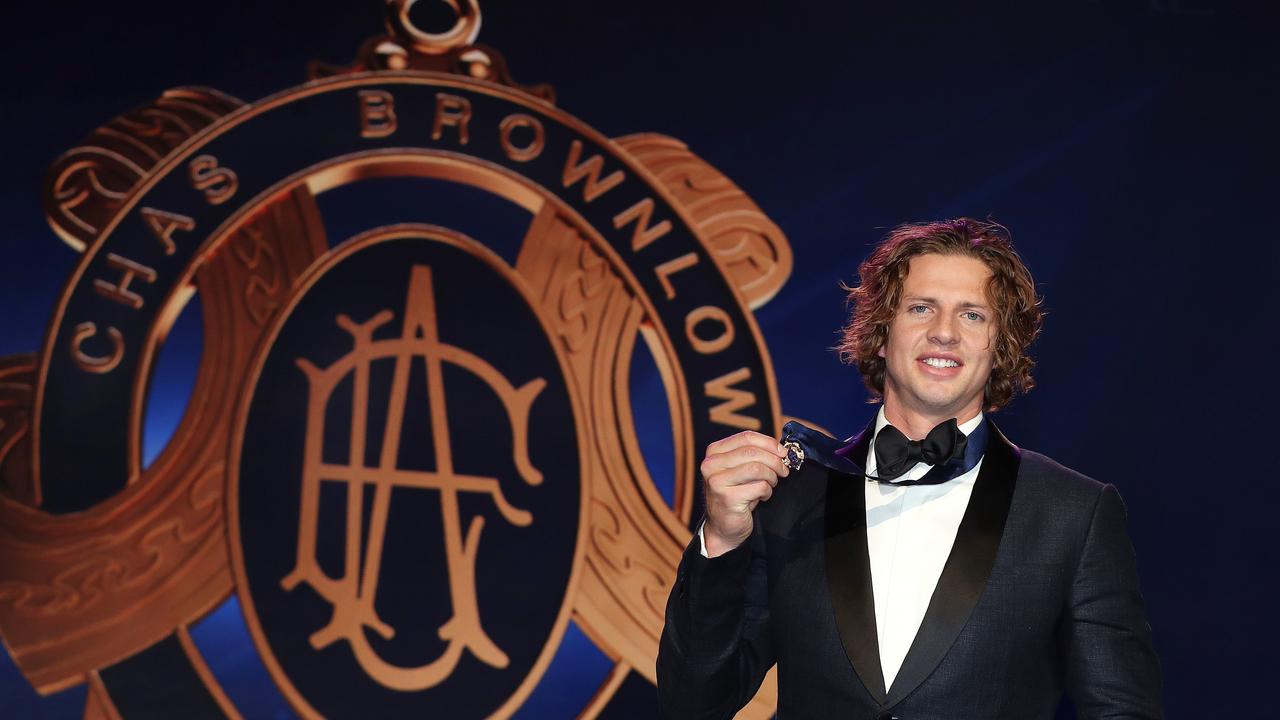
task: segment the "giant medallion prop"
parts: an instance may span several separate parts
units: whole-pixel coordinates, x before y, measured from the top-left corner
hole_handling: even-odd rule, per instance
[[[786,239],[747,196],[678,141],[658,134],[609,139],[555,106],[550,88],[517,86],[497,51],[475,43],[480,14],[475,2],[451,2],[457,21],[447,33],[423,33],[408,20],[411,1],[391,0],[387,35],[367,41],[352,68],[313,66],[309,82],[251,104],[202,88],[180,88],[106,125],[54,163],[44,192],[49,223],[82,257],[63,292],[40,354],[0,359],[0,633],[23,674],[43,694],[88,682],[90,717],[241,716],[188,630],[234,594],[265,670],[296,712],[304,716],[509,717],[535,692],[572,620],[616,667],[579,717],[599,716],[626,683],[651,682],[667,592],[697,516],[696,463],[706,444],[744,428],[775,434],[782,421],[770,361],[751,311],[778,292],[792,265]],[[183,419],[155,460],[144,464],[142,436],[150,383],[169,330],[195,297],[204,327],[199,369]],[[329,211],[363,187],[407,198],[425,214],[463,191],[521,220],[514,238],[437,223]],[[674,487],[660,493],[642,450],[631,379],[638,352],[652,359],[665,392]],[[774,691],[771,678],[742,717],[771,716]]]

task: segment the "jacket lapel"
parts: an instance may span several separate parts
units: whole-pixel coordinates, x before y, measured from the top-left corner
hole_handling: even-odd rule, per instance
[[[880,660],[867,538],[864,479],[837,471],[828,472],[825,518],[825,558],[827,581],[838,630],[846,655],[868,691],[877,702],[883,704],[887,697]],[[865,458],[873,433],[873,426],[868,426],[841,455],[861,459]]]
[[[906,697],[930,675],[952,646],[980,598],[993,565],[1008,514],[1020,459],[1020,451],[992,424],[981,468],[951,550],[921,625],[896,677],[884,704],[891,706]],[[867,572],[867,608],[871,618],[870,633],[859,637],[875,639],[874,612],[870,601],[871,587]],[[862,531],[862,566],[866,566],[867,553],[864,516]],[[859,485],[858,508],[866,505]],[[841,626],[841,634],[848,649],[849,641]],[[832,569],[828,554],[828,573]]]

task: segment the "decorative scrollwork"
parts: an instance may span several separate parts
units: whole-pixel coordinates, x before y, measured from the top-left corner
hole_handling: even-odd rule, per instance
[[[239,385],[256,342],[305,269],[328,248],[313,197],[303,187],[250,215],[198,269],[195,281],[204,317],[204,353],[187,413],[160,455],[120,494],[82,514],[50,515],[38,511],[39,490],[32,481],[25,430],[0,462],[7,493],[0,493],[0,625],[12,656],[36,689],[59,688],[92,670],[140,650],[219,602],[232,588],[224,537],[223,484],[230,419]],[[29,407],[30,386],[34,381],[34,357],[0,358],[0,421],[17,430]]]
[[[37,364],[36,356],[31,353],[0,358],[0,489],[25,505],[34,503],[36,494],[31,482],[29,467],[29,435],[34,386],[36,380]]]
[[[695,229],[708,244],[708,248],[754,309],[764,305],[781,289],[792,269],[792,255],[785,235],[744,192],[719,171],[694,154],[679,140],[658,134],[644,133],[614,139],[617,143],[655,174],[692,216]]]
[[[43,199],[46,218],[55,232],[72,248],[82,253],[109,224],[125,199],[153,167],[188,138],[220,117],[243,105],[242,101],[210,88],[182,87],[169,90],[154,100],[115,118],[92,133],[84,141],[55,160],[46,176]]]

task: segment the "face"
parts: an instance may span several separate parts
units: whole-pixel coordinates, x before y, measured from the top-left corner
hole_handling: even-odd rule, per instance
[[[911,258],[899,306],[889,326],[887,342],[879,353],[886,361],[884,402],[887,413],[912,415],[940,422],[953,417],[963,422],[981,411],[985,387],[991,371],[996,333],[996,318],[985,290],[992,273],[981,261],[974,258],[930,253]]]

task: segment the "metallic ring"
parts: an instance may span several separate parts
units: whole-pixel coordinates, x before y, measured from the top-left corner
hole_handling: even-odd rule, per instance
[[[419,0],[387,0],[387,23],[390,34],[401,41],[405,41],[418,51],[430,55],[440,55],[456,48],[472,45],[479,33],[481,20],[478,0],[441,0],[450,6],[457,16],[457,20],[452,28],[441,33],[430,33],[415,26],[409,17],[410,10]]]

